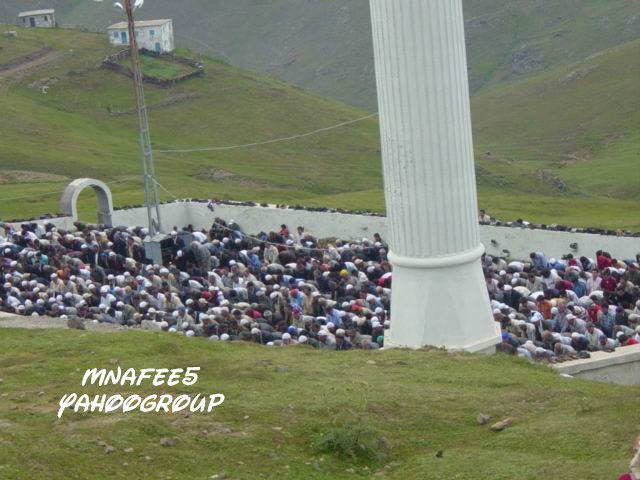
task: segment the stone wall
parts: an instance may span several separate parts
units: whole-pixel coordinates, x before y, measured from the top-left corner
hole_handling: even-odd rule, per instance
[[[170,62],[188,65],[194,69],[193,71],[175,78],[167,79],[159,78],[143,74],[143,82],[153,84],[163,87],[168,87],[198,76],[204,75],[204,65],[197,60],[187,57],[183,57],[172,53],[160,54],[145,49],[141,49],[140,54],[162,59]],[[130,67],[117,63],[121,60],[130,56],[130,50],[126,49],[103,59],[103,67],[129,77],[133,77],[133,73]]]

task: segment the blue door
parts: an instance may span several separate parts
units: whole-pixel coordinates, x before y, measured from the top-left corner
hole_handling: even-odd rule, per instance
[[[123,44],[127,44],[128,42],[127,36],[127,32],[121,32],[121,41]]]
[[[155,49],[157,53],[161,53],[161,44],[159,43],[155,43]]]

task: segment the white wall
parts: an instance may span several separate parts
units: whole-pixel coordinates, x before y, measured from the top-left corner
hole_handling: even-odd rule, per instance
[[[141,49],[143,48],[151,51],[155,51],[155,43],[161,43],[161,53],[172,52],[175,48],[172,21],[158,26],[136,27],[138,47]],[[127,41],[129,36],[127,27],[120,29],[112,29],[108,30],[109,41],[112,45],[121,46],[129,45],[130,42],[122,43],[121,37],[121,33],[125,32],[127,36]],[[151,37],[151,31],[155,33]],[[117,32],[117,38],[113,35]]]
[[[350,240],[366,238],[372,239],[374,233],[379,233],[383,238],[387,238],[386,218],[346,214],[279,209],[274,207],[252,207],[229,205],[217,205],[214,212],[210,211],[204,203],[186,202],[161,205],[161,211],[163,227],[168,231],[174,226],[181,227],[191,224],[198,229],[210,229],[215,216],[227,221],[233,218],[248,234],[256,234],[262,231],[278,231],[281,224],[286,223],[292,231],[299,225],[319,238],[328,238],[333,237]],[[502,249],[510,250],[513,259],[526,259],[531,251],[542,251],[551,257],[558,257],[567,253],[572,253],[576,256],[584,255],[592,257],[597,250],[602,249],[608,251],[615,257],[623,259],[633,258],[640,250],[640,238],[608,236],[506,227],[480,226],[481,241],[489,253],[503,256]],[[113,225],[147,225],[146,208],[141,207],[132,209],[115,211],[113,215]],[[73,223],[69,217],[49,221],[63,228],[71,228]],[[568,246],[573,243],[578,243],[578,249],[574,251]]]
[[[559,373],[571,375],[583,379],[591,380],[609,383],[629,385],[640,385],[640,345],[624,347],[617,348],[615,352],[610,353],[600,352],[592,352],[590,359],[572,361],[554,365],[553,368]]]

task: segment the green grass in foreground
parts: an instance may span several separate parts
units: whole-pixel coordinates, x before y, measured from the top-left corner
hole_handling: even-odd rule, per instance
[[[223,471],[231,479],[340,479],[361,478],[416,479],[531,480],[548,477],[581,480],[614,478],[628,466],[630,443],[637,433],[640,411],[634,407],[640,388],[615,386],[561,378],[543,366],[533,366],[514,358],[405,351],[331,353],[297,348],[271,349],[244,344],[220,344],[204,340],[141,332],[102,334],[71,331],[3,330],[0,336],[0,388],[0,478],[58,479],[92,478],[206,479]],[[212,414],[65,414],[61,420],[56,419],[58,398],[70,392],[96,394],[224,393],[227,401]],[[331,429],[333,418],[342,412],[342,416],[359,416],[392,446],[381,461],[355,463],[316,451],[311,444]],[[115,368],[119,365],[126,369],[202,366],[199,382],[191,387],[85,387],[79,387],[85,368]],[[496,420],[508,416],[515,418],[515,426],[499,434],[475,424],[478,413],[490,414]],[[160,447],[161,437],[175,437],[179,441],[175,447]],[[97,443],[100,439],[117,449],[108,455]],[[443,450],[444,458],[436,458],[436,451]]]

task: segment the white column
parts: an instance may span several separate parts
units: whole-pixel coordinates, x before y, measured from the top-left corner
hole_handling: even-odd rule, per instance
[[[392,324],[387,345],[417,348],[428,345],[471,351],[489,351],[500,341],[499,329],[493,320],[480,262],[484,247],[480,244],[465,42],[462,0],[371,0],[387,214],[389,220],[391,260],[394,265],[392,307]]]

